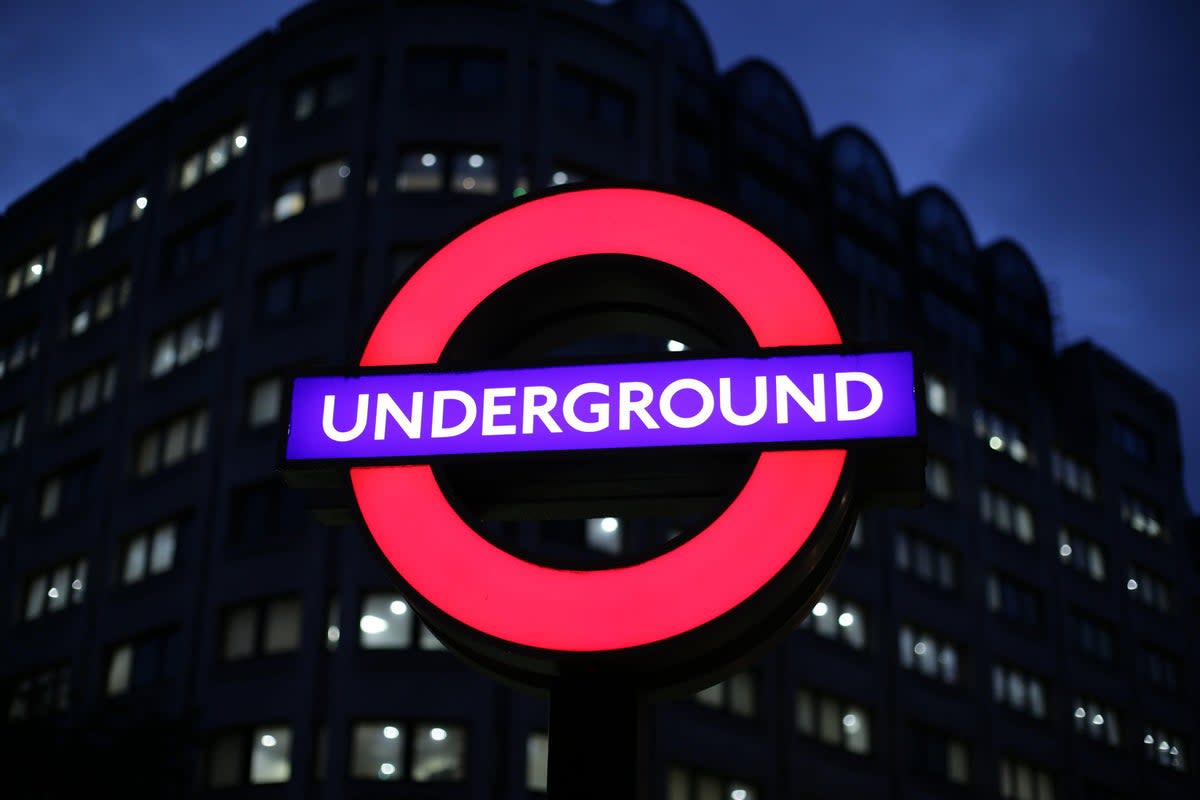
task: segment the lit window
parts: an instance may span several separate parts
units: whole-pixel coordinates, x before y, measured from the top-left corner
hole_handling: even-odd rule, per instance
[[[526,742],[526,789],[537,792],[547,792],[548,756],[548,735],[543,732],[535,732],[528,735]]]
[[[106,679],[106,694],[112,696],[125,693],[129,687],[133,664],[134,649],[132,645],[126,644],[113,650],[110,657]]]
[[[809,616],[802,622],[801,627],[812,630],[824,638],[841,641],[855,649],[860,650],[866,648],[866,621],[864,613],[857,603],[842,599],[828,592],[814,606]]]
[[[52,272],[55,261],[56,250],[52,246],[39,251],[25,259],[6,273],[0,272],[0,278],[3,282],[4,296],[10,298],[40,282],[44,277]]]
[[[364,780],[399,780],[405,778],[405,752],[406,730],[402,723],[361,723],[354,725],[352,735],[352,751],[350,761],[350,778]]]
[[[224,615],[222,654],[226,661],[240,660],[258,655],[270,655],[293,652],[299,648],[300,639],[302,606],[298,598],[278,598],[270,600],[254,602],[228,610]]]
[[[1105,559],[1102,547],[1094,541],[1083,535],[1065,528],[1060,528],[1058,538],[1058,552],[1060,563],[1068,566],[1098,582],[1102,582],[1106,576]]]
[[[1088,501],[1095,500],[1095,479],[1093,471],[1076,459],[1065,454],[1056,448],[1052,453],[1051,463],[1053,479],[1057,484]]]
[[[1000,703],[1039,719],[1043,719],[1046,714],[1046,700],[1044,686],[1041,680],[1033,677],[1023,671],[999,665],[993,665],[993,698],[995,702]]]
[[[619,554],[622,547],[622,523],[616,518],[610,517],[588,519],[586,523],[586,542],[589,547],[610,554]]]
[[[1013,537],[1025,544],[1033,543],[1035,536],[1033,513],[1027,505],[1015,500],[1007,495],[986,486],[980,489],[979,504],[981,519],[999,532]]]
[[[413,639],[414,615],[407,603],[400,595],[389,593],[372,593],[364,596],[359,620],[360,644],[364,649],[397,649],[411,646]]]
[[[1115,747],[1120,745],[1120,732],[1116,714],[1111,708],[1081,697],[1076,697],[1072,715],[1076,732],[1081,733],[1094,740],[1103,742]]]
[[[974,415],[974,430],[976,437],[985,441],[990,450],[1005,453],[1016,462],[1026,464],[1033,462],[1027,442],[1028,437],[1023,428],[985,409],[978,409]]]
[[[24,620],[34,620],[44,615],[65,609],[71,605],[77,605],[83,602],[87,579],[87,563],[84,558],[59,564],[52,568],[32,575],[26,582],[25,602],[22,616]]]
[[[702,705],[722,710],[742,717],[754,717],[757,713],[757,678],[754,672],[740,672],[699,692],[694,696],[696,701]]]
[[[306,203],[306,197],[304,191],[304,180],[300,178],[294,178],[282,183],[277,192],[273,207],[273,219],[278,222],[282,221],[299,214],[304,210]]]
[[[251,735],[250,784],[261,784],[284,783],[291,779],[291,746],[292,736],[290,728],[278,726],[256,728]]]
[[[313,206],[334,201],[339,199],[344,195],[346,179],[350,176],[350,169],[346,162],[340,159],[323,163],[315,167],[310,175],[309,201]]]
[[[248,143],[247,129],[244,123],[218,134],[206,144],[180,158],[178,185],[181,191],[188,189],[199,181],[203,177],[219,171],[229,164],[231,160],[243,154]],[[145,202],[139,203],[135,201],[135,209],[145,209]]]
[[[869,755],[871,751],[871,721],[868,711],[858,704],[829,695],[823,695],[805,687],[796,691],[795,721],[798,732],[805,736],[817,739],[826,744],[860,755]]]
[[[122,562],[121,581],[127,584],[138,582],[149,576],[162,574],[171,570],[173,566],[176,546],[177,524],[173,522],[166,522],[130,538],[126,543]]]
[[[1156,504],[1139,497],[1128,491],[1122,491],[1120,498],[1122,520],[1131,529],[1152,539],[1165,539],[1167,531],[1163,522],[1164,516],[1162,511]]]
[[[1137,565],[1130,565],[1126,587],[1129,593],[1144,606],[1165,614],[1172,610],[1172,589],[1166,580],[1144,568]]]
[[[351,168],[345,160],[339,158],[321,163],[299,173],[287,176],[277,183],[272,206],[272,220],[280,222],[300,214],[308,207],[336,201],[345,196],[346,182],[351,173]]]
[[[905,668],[952,685],[958,684],[960,680],[960,646],[932,634],[905,624],[900,627],[898,636],[900,665]]]
[[[22,410],[11,414],[0,416],[0,456],[6,453],[11,449],[15,449],[23,444],[25,424],[25,415]]]
[[[406,193],[440,192],[444,186],[444,167],[445,157],[440,151],[418,150],[403,153],[400,158],[400,168],[396,178],[396,191]]]
[[[948,549],[929,540],[905,531],[899,531],[895,534],[894,545],[894,559],[897,569],[912,575],[923,582],[947,590],[957,589],[958,561],[957,556]]]
[[[585,177],[580,173],[563,169],[556,169],[552,172],[550,183],[553,186],[557,186],[584,181]]]
[[[303,79],[290,89],[290,101],[287,105],[293,120],[299,122],[310,118],[318,114],[344,105],[350,102],[353,96],[354,84],[352,72],[346,68],[340,68],[335,71],[317,76],[311,76]]]
[[[751,784],[745,781],[726,778],[698,770],[675,765],[669,768],[667,774],[667,800],[758,800],[759,796],[758,790]]]
[[[1143,739],[1143,754],[1149,760],[1162,766],[1168,767],[1180,772],[1187,772],[1186,756],[1187,746],[1184,740],[1180,735],[1155,727],[1146,727]]]
[[[266,621],[263,648],[264,655],[289,652],[297,650],[300,642],[301,620],[301,605],[299,600],[294,598],[272,600],[266,607]]]
[[[255,428],[270,424],[276,421],[280,415],[282,396],[282,380],[277,376],[271,376],[254,382],[250,387],[247,414],[247,422],[250,427]]]
[[[498,186],[497,167],[497,159],[490,154],[476,153],[459,153],[454,155],[454,161],[450,187],[453,192],[484,194],[495,194]]]
[[[999,784],[1000,796],[1006,800],[1054,800],[1054,791],[1053,780],[1049,773],[1024,762],[1002,757],[999,764]]]
[[[945,418],[951,416],[951,404],[950,391],[946,382],[938,376],[927,374],[925,380],[927,405],[930,412],[937,416]]]
[[[136,446],[135,474],[139,477],[146,477],[182,461],[186,458],[201,453],[206,449],[208,428],[208,413],[206,409],[198,409],[152,428],[141,435]]]
[[[950,466],[946,462],[931,457],[926,460],[926,484],[930,496],[942,502],[948,502],[953,499],[954,492],[953,487],[953,480]]]
[[[465,753],[466,735],[464,729],[458,726],[439,724],[424,724],[413,727],[412,779],[418,782],[461,781],[465,776]]]

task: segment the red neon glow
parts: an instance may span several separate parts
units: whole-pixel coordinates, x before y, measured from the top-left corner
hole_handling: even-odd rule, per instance
[[[551,650],[602,651],[648,644],[687,632],[736,607],[773,578],[807,540],[832,497],[846,457],[843,450],[764,453],[742,491],[718,519],[686,543],[657,558],[634,566],[598,571],[559,570],[531,564],[500,550],[473,531],[447,503],[428,466],[354,468],[350,471],[356,497],[367,526],[394,568],[426,599],[466,625],[506,641]],[[719,291],[746,320],[760,346],[836,344],[842,341],[826,304],[799,266],[762,233],[719,209],[675,195],[639,189],[598,189],[569,192],[531,201],[482,222],[444,247],[410,278],[380,318],[360,362],[364,366],[434,363],[463,319],[495,290],[522,274],[550,262],[578,255],[620,253],[654,258],[687,271]]]

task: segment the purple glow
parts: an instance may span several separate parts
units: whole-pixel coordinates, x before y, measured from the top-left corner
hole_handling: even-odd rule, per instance
[[[456,455],[627,448],[827,442],[915,436],[917,423],[912,356],[907,351],[865,354],[780,355],[755,358],[723,358],[452,372],[376,374],[347,377],[302,377],[294,382],[286,456],[289,461],[322,460],[422,459]]]

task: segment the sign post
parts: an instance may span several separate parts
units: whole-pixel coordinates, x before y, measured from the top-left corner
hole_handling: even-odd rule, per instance
[[[824,590],[844,550],[864,486],[883,483],[912,490],[915,461],[894,455],[920,451],[916,366],[908,350],[846,348],[827,304],[803,270],[763,233],[712,205],[659,191],[627,188],[586,188],[532,198],[479,223],[446,244],[409,277],[382,313],[353,371],[296,378],[291,391],[284,469],[345,476],[367,531],[426,623],[457,653],[505,680],[550,693],[550,792],[557,797],[646,796],[649,697],[705,686],[796,625]],[[450,474],[463,463],[501,474],[549,459],[629,464],[661,457],[693,459],[700,453],[732,453],[748,467],[709,522],[648,557],[597,569],[568,568],[510,552],[480,522]],[[619,326],[657,316],[721,344],[703,353],[561,364],[537,355],[539,336],[599,319]]]

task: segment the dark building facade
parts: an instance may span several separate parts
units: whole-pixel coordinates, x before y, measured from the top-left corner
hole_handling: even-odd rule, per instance
[[[798,96],[776,69],[755,59],[718,73],[705,35],[687,9],[672,0],[629,0],[608,6],[562,0],[313,3],[290,15],[10,206],[0,218],[0,676],[8,772],[30,797],[115,780],[186,793],[265,797],[525,798],[544,791],[546,705],[467,669],[420,625],[358,533],[319,524],[277,474],[282,375],[346,364],[395,284],[431,244],[531,189],[583,180],[641,180],[717,198],[790,248],[824,288],[849,341],[917,341],[928,373],[928,496],[923,508],[866,512],[832,588],[802,627],[758,664],[691,699],[659,708],[653,795],[671,800],[776,800],[813,797],[1197,797],[1197,558],[1172,399],[1090,342],[1057,349],[1048,294],[1021,246],[1007,240],[980,246],[952,197],[933,186],[901,196],[878,145],[855,127],[814,135]],[[599,518],[516,526],[524,544],[611,553],[642,535],[635,520]]]

